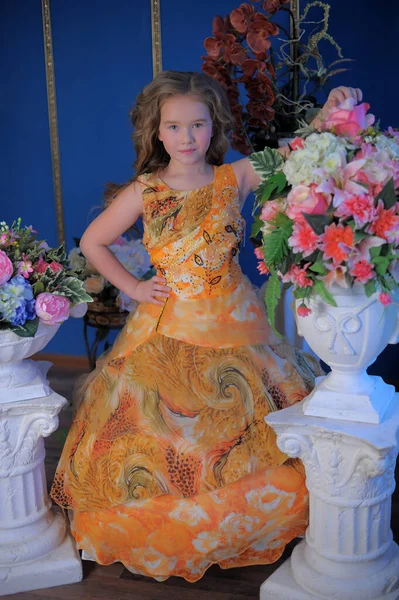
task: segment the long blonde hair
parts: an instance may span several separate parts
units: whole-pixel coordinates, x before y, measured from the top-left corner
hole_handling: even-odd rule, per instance
[[[133,140],[137,158],[134,164],[135,175],[126,185],[108,184],[106,195],[107,200],[143,173],[153,173],[166,167],[169,162],[169,156],[166,152],[162,143],[158,138],[161,110],[165,101],[173,96],[189,94],[196,97],[207,106],[213,125],[213,134],[206,158],[208,163],[217,166],[222,164],[229,145],[227,135],[233,126],[233,119],[225,92],[221,85],[208,75],[202,73],[192,72],[164,71],[158,75],[142,91],[137,98],[136,104],[130,112],[130,118],[134,129]]]

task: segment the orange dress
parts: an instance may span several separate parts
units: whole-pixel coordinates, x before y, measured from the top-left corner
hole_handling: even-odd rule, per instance
[[[56,503],[71,510],[71,529],[78,545],[103,565],[120,560],[130,571],[163,580],[174,574],[191,581],[197,581],[211,564],[217,563],[223,568],[273,562],[280,557],[286,544],[305,530],[307,524],[308,498],[301,462],[289,459],[278,449],[274,432],[263,420],[268,413],[300,401],[311,390],[318,365],[287,344],[277,340],[268,325],[263,306],[239,267],[238,255],[244,224],[239,210],[237,182],[230,164],[215,168],[214,183],[193,191],[173,191],[153,175],[141,176],[144,206],[144,243],[158,272],[163,274],[173,293],[162,307],[144,302],[128,321],[109,354],[102,359],[86,383],[83,398],[65,444],[50,495]]]

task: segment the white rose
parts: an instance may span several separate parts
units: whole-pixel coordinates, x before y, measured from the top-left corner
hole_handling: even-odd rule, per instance
[[[77,247],[75,248],[74,248],[69,252],[68,257],[70,265],[73,270],[82,270],[85,268],[86,260],[85,258],[78,247]]]

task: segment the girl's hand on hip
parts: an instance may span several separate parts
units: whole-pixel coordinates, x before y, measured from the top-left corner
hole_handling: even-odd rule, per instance
[[[135,288],[134,299],[140,302],[147,302],[158,305],[164,305],[166,299],[170,297],[171,288],[166,285],[166,280],[160,276],[155,276],[150,279],[145,281],[140,281]]]

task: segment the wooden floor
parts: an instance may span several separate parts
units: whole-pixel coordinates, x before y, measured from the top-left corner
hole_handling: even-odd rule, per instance
[[[1,597],[1,599],[20,600],[100,600],[232,600],[259,598],[259,590],[261,585],[282,562],[290,555],[298,540],[294,540],[287,548],[282,558],[276,564],[224,570],[216,566],[211,567],[199,582],[191,584],[180,578],[173,577],[161,583],[149,578],[133,575],[119,563],[105,567],[89,561],[83,561],[84,578],[81,583],[44,589]],[[72,418],[72,408],[71,403],[74,384],[81,373],[78,369],[53,367],[49,374],[52,389],[68,399],[70,403],[60,414],[59,429],[46,439],[46,471],[48,486],[50,486],[56,467]],[[392,525],[395,540],[399,543],[399,488],[393,496]],[[399,483],[399,465],[396,474]]]

